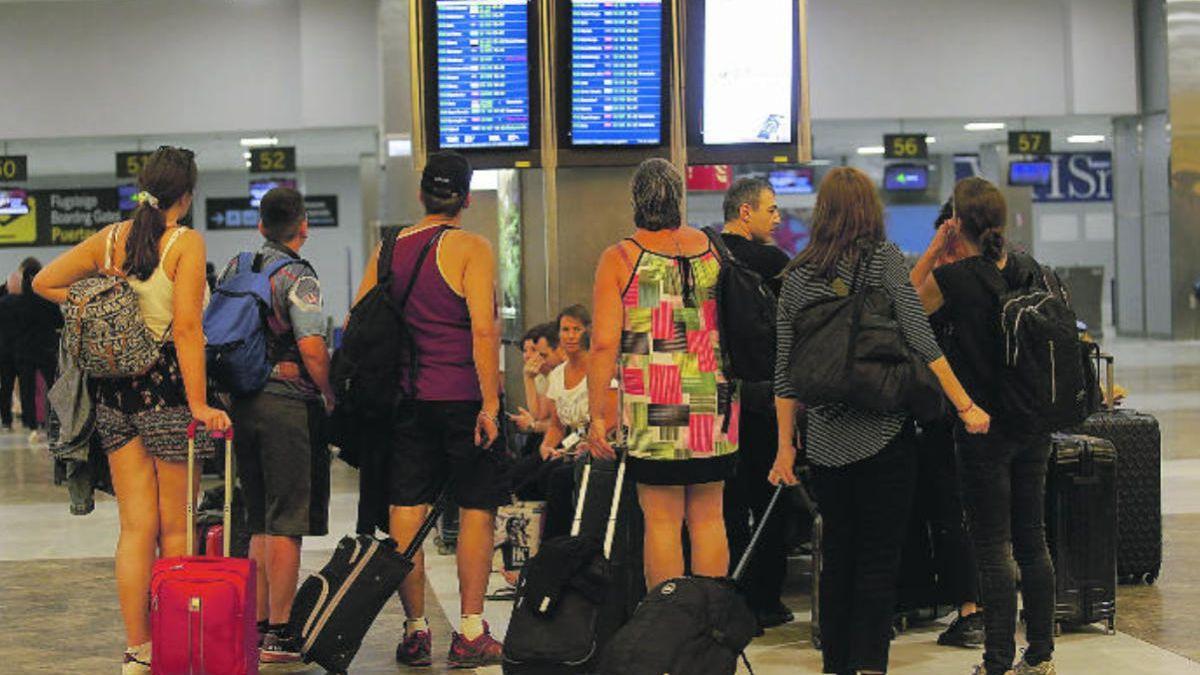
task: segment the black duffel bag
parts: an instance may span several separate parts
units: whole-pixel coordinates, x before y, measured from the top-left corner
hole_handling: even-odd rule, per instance
[[[799,399],[810,406],[839,403],[874,412],[908,412],[921,421],[939,419],[944,413],[944,397],[935,375],[906,342],[896,318],[893,302],[883,289],[876,287],[858,288],[858,278],[864,268],[868,268],[873,254],[860,256],[849,293],[824,300],[798,311],[793,321],[793,337],[789,365],[790,379]]]

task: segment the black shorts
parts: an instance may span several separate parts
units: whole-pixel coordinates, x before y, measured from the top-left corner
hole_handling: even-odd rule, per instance
[[[498,439],[491,449],[478,448],[473,441],[477,416],[481,408],[480,401],[416,401],[404,404],[399,412],[390,441],[388,493],[389,503],[395,506],[414,506],[433,503],[446,479],[453,479],[455,501],[461,508],[490,510],[510,501],[510,491],[504,465],[502,440]]]
[[[330,452],[324,436],[324,410],[319,402],[302,400],[268,392],[262,392],[252,396],[236,399],[232,408],[232,419],[235,430],[234,444],[238,474],[246,506],[250,533],[283,536],[319,536],[327,534],[330,490]]]

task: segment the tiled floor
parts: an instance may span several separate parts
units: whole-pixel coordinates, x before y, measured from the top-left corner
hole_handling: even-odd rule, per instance
[[[65,490],[50,485],[50,465],[44,449],[30,448],[24,435],[0,433],[0,636],[0,673],[116,673],[122,638],[112,579],[112,553],[118,531],[113,500],[102,498],[95,513],[85,517],[68,516]],[[1128,406],[1155,414],[1164,426],[1165,563],[1161,580],[1153,587],[1121,587],[1119,594],[1118,634],[1110,637],[1095,630],[1063,636],[1056,655],[1060,673],[1200,673],[1200,617],[1194,609],[1200,606],[1200,343],[1116,341],[1106,345],[1118,356],[1118,381],[1130,390]],[[809,644],[807,582],[798,574],[789,583],[788,601],[799,617],[795,623],[770,631],[748,651],[757,674],[819,672],[820,656]],[[893,644],[891,673],[966,673],[979,656],[974,652],[936,647],[937,625],[912,629]],[[453,559],[430,551],[430,613],[435,632],[436,672],[444,671],[444,653],[450,628],[446,617],[457,613]],[[354,664],[353,673],[398,673],[391,656],[401,625],[398,602],[382,614]],[[334,481],[333,518],[335,532],[350,531],[353,521],[356,479],[350,470],[339,464]],[[305,542],[304,568],[311,571],[324,562],[335,536]],[[510,606],[494,601],[486,613],[496,632],[502,635]],[[294,668],[287,672],[320,673],[318,668]]]

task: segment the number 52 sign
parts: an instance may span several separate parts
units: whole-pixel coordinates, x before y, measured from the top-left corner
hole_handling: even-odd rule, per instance
[[[250,151],[250,164],[249,171],[253,173],[296,172],[296,158],[295,147],[267,147],[265,148],[255,148]]]

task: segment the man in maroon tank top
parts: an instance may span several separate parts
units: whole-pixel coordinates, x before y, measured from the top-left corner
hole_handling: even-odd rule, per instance
[[[394,296],[398,301],[409,278],[416,280],[403,312],[418,353],[416,373],[405,373],[404,386],[411,388],[390,436],[390,467],[388,479],[390,535],[403,547],[413,538],[444,481],[453,478],[455,503],[460,507],[460,529],[457,546],[462,621],[449,646],[450,667],[468,668],[501,663],[501,644],[490,635],[482,610],[491,565],[495,508],[509,499],[498,457],[490,450],[498,435],[499,393],[499,331],[495,311],[495,258],[487,239],[461,230],[461,213],[469,204],[471,167],[465,158],[449,151],[430,155],[422,177],[420,197],[427,216],[399,235],[391,262]],[[432,639],[425,613],[424,556],[419,554],[400,591],[407,618],[404,637],[396,651],[396,661],[409,666],[430,665]],[[378,249],[368,266],[357,298],[364,296],[376,283]],[[429,252],[417,269],[421,252],[429,243]]]

